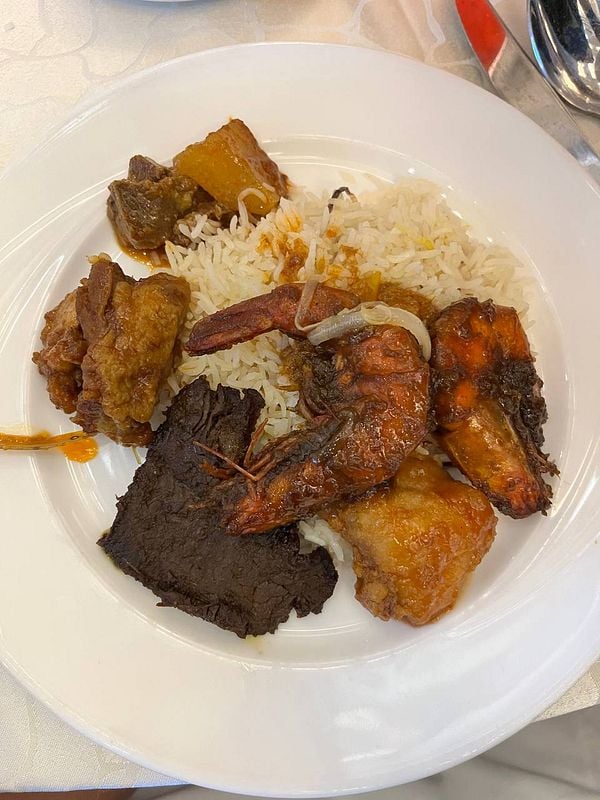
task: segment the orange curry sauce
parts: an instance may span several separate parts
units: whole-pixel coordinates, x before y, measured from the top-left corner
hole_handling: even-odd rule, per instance
[[[117,235],[116,237],[118,245],[123,253],[137,261],[145,265],[151,270],[161,270],[170,268],[170,264],[166,255],[164,246],[153,250],[142,250],[136,249],[128,245]]]
[[[57,448],[71,461],[82,463],[86,462],[94,458],[99,450],[96,440],[82,431],[76,431],[71,433],[54,436],[44,430],[34,435],[27,435],[0,433],[0,450],[22,450],[31,451]]]

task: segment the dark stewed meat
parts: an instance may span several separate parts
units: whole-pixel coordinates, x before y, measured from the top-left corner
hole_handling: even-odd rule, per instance
[[[127,179],[114,181],[109,185],[108,215],[122,241],[135,249],[154,249],[164,245],[165,241],[171,238],[177,221],[195,208],[206,196],[202,189],[191,179],[185,176],[176,176],[168,175],[158,180],[133,180]]]
[[[180,230],[180,223],[194,224],[196,214],[205,214],[224,223],[229,221],[231,214],[218,203],[191,177],[176,173],[173,169],[162,166],[152,159],[142,155],[134,155],[129,161],[128,178],[111,182],[109,186],[109,197],[107,203],[107,213],[122,244],[134,250],[155,250],[169,241],[189,247],[190,241]]]
[[[319,612],[335,587],[337,575],[329,554],[321,547],[305,555],[299,552],[300,541],[296,527],[292,525],[253,537],[232,537],[225,534],[218,522],[220,482],[214,471],[224,464],[193,443],[203,443],[234,461],[242,460],[264,400],[252,389],[240,395],[235,389],[221,387],[212,392],[202,377],[179,392],[155,436],[145,463],[139,467],[126,494],[118,502],[118,513],[110,531],[98,542],[119,567],[151,589],[161,600],[161,605],[171,606],[200,617],[242,637],[273,632],[294,608],[299,616]]]

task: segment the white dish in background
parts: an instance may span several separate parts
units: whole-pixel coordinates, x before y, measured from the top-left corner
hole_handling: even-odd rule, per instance
[[[109,747],[155,769],[196,784],[252,794],[306,796],[368,790],[413,780],[475,755],[523,726],[557,698],[600,653],[600,548],[597,543],[600,498],[593,493],[599,471],[596,361],[600,336],[594,301],[600,289],[596,255],[600,250],[600,198],[573,160],[528,120],[487,93],[445,73],[381,52],[309,43],[241,46],[195,54],[127,79],[77,115],[0,180],[0,370],[5,377],[0,400],[1,424],[25,422],[57,431],[73,427],[51,405],[29,356],[37,343],[43,315],[87,272],[85,255],[102,250],[120,256],[103,212],[107,185],[138,151],[164,161],[232,116],[242,117],[291,176],[313,188],[336,187],[343,172],[358,185],[372,174],[391,180],[412,173],[441,181],[479,233],[504,241],[538,272],[540,287],[532,336],[545,382],[550,414],[547,442],[562,471],[552,513],[516,523],[503,518],[493,547],[452,613],[424,629],[375,620],[354,600],[348,571],[321,615],[291,620],[274,635],[246,641],[172,609],[157,608],[153,594],[115,569],[94,542],[114,517],[114,496],[124,492],[136,465],[132,452],[104,442],[98,458],[86,465],[69,464],[56,454],[0,453],[0,658],[24,684],[68,722]],[[126,271],[142,273],[140,265],[119,257]]]

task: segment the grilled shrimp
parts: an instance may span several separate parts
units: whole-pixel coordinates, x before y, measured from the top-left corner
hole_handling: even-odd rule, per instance
[[[304,339],[305,333],[296,327],[296,316],[304,288],[302,283],[282,284],[269,293],[246,300],[208,316],[195,324],[190,334],[186,348],[191,355],[203,355],[230,348],[235,344],[253,339],[260,334],[278,330],[293,338]],[[350,292],[319,284],[315,288],[311,301],[305,312],[304,326],[314,324],[345,309],[351,309],[359,303],[358,297]]]
[[[225,529],[232,534],[259,533],[306,516],[322,506],[341,497],[356,496],[392,477],[408,454],[422,441],[428,430],[429,394],[429,370],[415,338],[405,328],[393,326],[370,327],[327,343],[319,348],[319,359],[329,359],[329,384],[324,392],[327,406],[302,429],[273,441],[247,467],[253,474],[238,476],[222,484],[221,498]],[[294,323],[303,288],[301,284],[280,286],[269,294],[243,302],[200,321],[193,328],[186,349],[193,355],[211,353],[277,328],[299,339],[305,335]],[[306,314],[309,325],[356,304],[356,298],[350,293],[320,285]]]
[[[552,490],[543,478],[543,473],[557,474],[556,467],[541,450],[544,442],[543,425],[547,419],[546,405],[541,390],[543,384],[536,372],[528,340],[515,309],[496,305],[491,301],[481,302],[474,298],[465,298],[441,311],[430,328],[432,339],[432,358],[433,408],[438,427],[436,438],[443,450],[474,485],[483,491],[500,511],[517,519],[549,508]]]

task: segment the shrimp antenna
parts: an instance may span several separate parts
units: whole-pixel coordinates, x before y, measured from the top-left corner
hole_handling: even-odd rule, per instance
[[[253,474],[229,458],[225,455],[203,443],[194,440],[193,444],[201,448],[208,453],[224,462],[233,469],[254,482],[259,481],[259,477]]]

